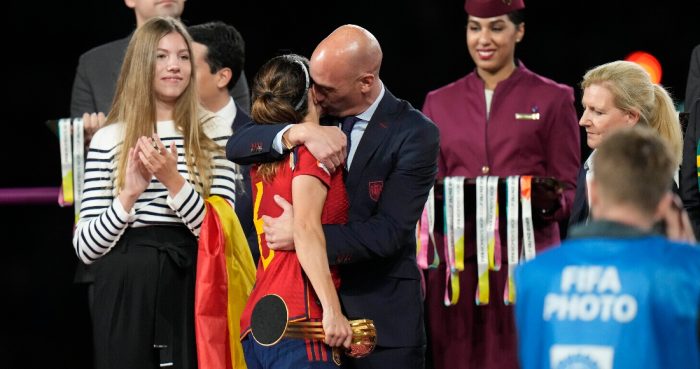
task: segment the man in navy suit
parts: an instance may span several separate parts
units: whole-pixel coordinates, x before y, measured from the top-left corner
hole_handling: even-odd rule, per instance
[[[420,277],[415,258],[415,227],[437,172],[437,156],[439,148],[439,132],[432,122],[407,102],[394,97],[379,79],[382,51],[375,37],[365,29],[350,24],[338,28],[318,45],[310,59],[310,72],[314,83],[313,92],[325,115],[343,117],[349,136],[349,140],[336,126],[320,126],[309,123],[275,126],[251,124],[233,135],[227,146],[227,158],[242,164],[274,160],[294,146],[303,144],[329,169],[347,170],[345,181],[350,204],[349,223],[342,225],[324,225],[329,262],[340,267],[341,274],[340,298],[348,318],[366,318],[374,320],[378,335],[376,350],[364,359],[346,359],[344,365],[349,368],[423,368],[425,364],[425,335]],[[284,249],[292,246],[291,205],[281,200],[277,201],[285,211],[280,218],[263,218],[267,240],[272,248]],[[341,168],[345,152],[348,143],[349,152],[346,164]]]
[[[193,39],[192,48],[197,78],[197,90],[201,104],[220,119],[231,124],[234,133],[250,121],[250,117],[232,97],[229,92],[242,75],[245,56],[244,51],[244,40],[236,28],[220,21],[214,21],[188,27],[188,31]],[[259,254],[257,238],[253,222],[250,180],[250,171],[248,165],[242,165],[237,168],[239,172],[239,180],[236,187],[235,210],[246,236],[254,260],[257,265]]]

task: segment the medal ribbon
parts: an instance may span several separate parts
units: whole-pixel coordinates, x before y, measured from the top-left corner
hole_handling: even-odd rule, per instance
[[[73,187],[73,175],[72,171],[73,165],[71,151],[72,153],[71,142],[71,126],[70,119],[60,119],[58,122],[59,142],[60,150],[62,183],[61,190],[62,196],[59,197],[59,204],[61,207],[73,204],[73,196],[74,192]]]
[[[700,140],[698,140],[696,150],[696,163],[698,179],[698,185],[700,189]]]
[[[73,194],[74,198],[75,225],[78,222],[81,205],[85,169],[84,148],[84,121],[80,118],[73,119],[73,172],[74,190]]]
[[[533,221],[532,215],[531,192],[531,184],[532,176],[522,176],[520,180],[520,186],[521,184],[520,192],[522,212],[523,240],[524,261],[529,261],[535,257],[535,243]]]
[[[489,303],[489,290],[488,267],[489,263],[488,248],[486,196],[487,198],[487,177],[481,176],[476,178],[476,247],[477,269],[477,284],[475,302],[478,305],[484,305]]]
[[[498,192],[498,177],[494,176],[487,176],[487,193],[486,208],[487,230],[488,250],[489,270],[500,271],[501,261],[501,245],[499,231],[499,215]]]
[[[452,223],[453,228],[454,250],[454,256],[455,260],[454,265],[457,272],[464,271],[464,258],[465,220],[464,197],[464,185],[465,177],[457,176],[453,178],[453,215],[454,219]]]
[[[515,303],[515,289],[514,272],[518,262],[519,221],[518,204],[519,194],[518,187],[520,179],[519,176],[509,176],[506,180],[506,200],[507,234],[507,252],[508,274],[503,297],[505,305],[510,305]]]
[[[434,230],[435,207],[434,202],[434,186],[430,189],[424,209],[418,224],[417,230],[418,234],[416,238],[417,240],[417,260],[418,266],[422,269],[435,269],[439,264],[440,259],[435,247]],[[434,252],[433,261],[429,266],[428,264],[428,250],[430,246],[432,242]]]
[[[444,180],[444,225],[445,231],[444,242],[446,262],[446,285],[444,297],[444,306],[450,306],[458,303],[460,289],[458,272],[456,267],[455,254],[455,228],[454,209],[456,201],[456,192],[457,182],[463,182],[463,178],[447,177]]]

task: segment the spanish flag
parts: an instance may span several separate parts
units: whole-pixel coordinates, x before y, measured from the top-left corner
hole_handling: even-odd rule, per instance
[[[200,233],[196,276],[195,299],[195,328],[199,368],[214,369],[246,369],[242,347],[239,339],[240,333],[240,318],[255,280],[255,265],[245,236],[238,219],[230,204],[220,196],[212,196],[206,200],[206,214]]]

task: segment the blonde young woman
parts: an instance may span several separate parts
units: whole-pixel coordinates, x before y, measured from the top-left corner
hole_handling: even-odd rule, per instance
[[[190,37],[182,23],[174,18],[154,17],[136,30],[127,49],[107,123],[92,139],[86,161],[84,197],[73,243],[81,262],[92,264],[95,273],[93,313],[95,368],[156,368],[164,366],[179,368],[196,368],[193,302],[197,239],[206,210],[204,197],[219,195],[234,203],[235,167],[223,157],[223,147],[232,131],[228,125],[207,119],[198,105]]]

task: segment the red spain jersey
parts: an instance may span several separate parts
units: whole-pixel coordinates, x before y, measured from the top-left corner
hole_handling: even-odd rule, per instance
[[[273,180],[268,183],[261,180],[257,175],[257,166],[250,169],[254,203],[254,219],[260,252],[260,257],[256,274],[256,281],[241,318],[241,338],[245,337],[250,330],[250,320],[253,309],[258,300],[268,294],[278,294],[287,304],[289,321],[318,320],[322,319],[322,310],[311,284],[303,270],[294,251],[275,251],[268,248],[263,231],[261,216],[266,215],[277,218],[283,211],[273,200],[276,193],[292,204],[292,179],[300,175],[310,175],[319,179],[329,188],[321,216],[321,224],[343,224],[347,222],[348,204],[347,195],[343,181],[342,171],[338,170],[331,174],[311,155],[305,147],[301,146],[296,148],[279,168]],[[337,289],[340,281],[336,268],[331,267],[331,273]]]

